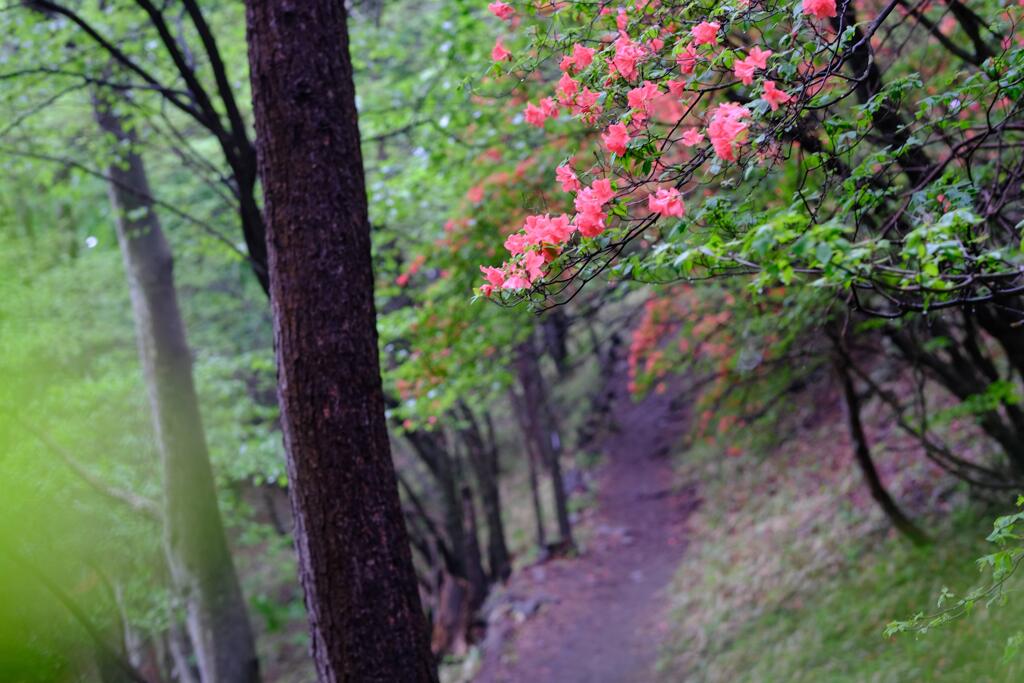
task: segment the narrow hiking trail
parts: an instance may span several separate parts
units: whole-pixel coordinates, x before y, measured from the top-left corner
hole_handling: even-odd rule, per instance
[[[653,680],[659,645],[666,634],[667,601],[666,591],[685,550],[687,519],[700,503],[695,485],[677,486],[669,454],[686,425],[685,415],[673,414],[669,395],[652,395],[636,404],[622,387],[618,390],[612,414],[616,422],[599,446],[606,459],[598,475],[597,508],[581,526],[578,537],[584,541],[580,557],[555,560],[521,570],[511,579],[505,594],[529,606],[533,614],[499,638],[500,645],[485,650],[484,663],[475,683],[644,683]]]

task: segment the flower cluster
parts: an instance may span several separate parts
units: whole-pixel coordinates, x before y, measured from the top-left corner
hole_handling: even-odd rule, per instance
[[[731,26],[724,15],[689,21],[653,0],[639,0],[618,9],[605,5],[597,10],[597,36],[571,43],[558,58],[559,76],[550,95],[524,105],[523,118],[528,125],[542,128],[564,110],[590,126],[610,115],[598,137],[609,158],[582,172],[589,176],[589,186],[571,165],[564,163],[553,171],[561,190],[572,195],[573,212],[528,216],[520,229],[505,240],[509,258],[499,267],[482,267],[486,282],[480,289],[481,294],[532,287],[578,234],[580,240],[596,239],[608,229],[608,206],[617,196],[610,180],[616,164],[630,170],[629,163],[643,159],[656,135],[652,126],[663,124],[676,127],[675,148],[664,148],[642,168],[666,171],[687,159],[707,160],[712,154],[723,162],[737,162],[750,137],[749,128],[759,124],[760,111],[775,111],[798,100],[796,96],[779,85],[781,79],[772,69],[773,50],[761,44],[750,45],[724,63],[741,86],[748,88],[745,100],[727,93],[729,86],[709,90],[701,84],[702,73],[723,63],[718,54]],[[685,179],[664,181],[669,176],[628,171],[623,207],[646,196],[650,219],[683,217],[686,213],[683,195],[695,189]],[[836,0],[800,0],[802,13],[818,20],[836,16]],[[520,19],[510,4],[495,2],[487,7],[496,17],[514,26]],[[511,61],[511,52],[499,38],[491,54],[496,62]],[[758,96],[768,107],[758,109],[742,103]],[[679,69],[663,77],[665,61]],[[712,103],[701,111],[693,108],[697,102]],[[658,74],[657,78],[643,78],[641,73]],[[647,184],[646,193],[635,196]],[[759,78],[762,87],[753,90]]]

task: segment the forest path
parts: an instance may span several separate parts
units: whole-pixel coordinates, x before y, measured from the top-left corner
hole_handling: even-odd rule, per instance
[[[612,412],[616,425],[598,445],[606,458],[598,476],[598,504],[577,535],[584,540],[583,553],[577,558],[556,560],[522,570],[512,578],[505,594],[538,610],[486,656],[476,683],[646,683],[653,680],[658,647],[667,633],[667,588],[686,548],[686,520],[700,503],[695,485],[677,487],[669,452],[686,426],[685,414],[673,413],[669,394],[653,394],[636,404],[623,387],[618,389]],[[621,373],[613,380],[625,384]]]

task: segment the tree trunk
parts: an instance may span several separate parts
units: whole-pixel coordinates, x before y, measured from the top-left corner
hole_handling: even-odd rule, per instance
[[[927,535],[916,526],[902,511],[886,490],[875,467],[860,416],[860,401],[852,378],[844,360],[838,359],[835,364],[843,389],[849,429],[854,448],[854,456],[861,470],[872,496],[894,527],[916,545],[924,545],[929,542]]]
[[[479,532],[474,499],[469,485],[464,485],[461,490],[466,527],[465,532],[465,549],[467,569],[467,577],[470,587],[470,606],[473,611],[482,604],[487,593],[487,577],[483,570],[482,557],[479,542]]]
[[[128,280],[141,362],[149,396],[156,440],[163,467],[164,489],[163,513],[164,545],[173,585],[185,601],[189,630],[204,683],[252,682],[259,679],[254,640],[222,522],[192,375],[192,361],[177,300],[173,274],[173,257],[150,199],[151,193],[141,157],[134,150],[134,134],[127,130],[108,102],[95,100],[95,114],[101,129],[120,143],[123,158],[109,167],[109,192],[115,215],[116,228]]]
[[[540,458],[534,441],[531,435],[532,430],[526,415],[525,400],[516,393],[514,389],[510,389],[510,397],[514,405],[514,409],[519,420],[521,433],[523,437],[523,444],[526,450],[528,467],[528,478],[535,523],[535,539],[539,555],[543,558],[547,553],[547,547],[543,506],[539,491],[538,462]]]
[[[445,534],[453,554],[446,566],[449,572],[464,579],[468,579],[468,560],[466,556],[466,541],[463,504],[459,493],[460,483],[456,463],[439,433],[416,430],[405,433],[406,439],[429,471],[436,485],[440,500]]]
[[[476,417],[467,405],[461,403],[460,407],[468,426],[461,431],[467,449],[470,466],[473,471],[480,497],[487,531],[487,548],[489,575],[490,581],[506,581],[511,573],[511,562],[506,540],[502,513],[499,480],[498,453],[494,437],[490,416],[485,413],[484,420],[487,426],[487,432],[485,436]]]
[[[540,455],[548,469],[552,484],[554,504],[561,544],[568,548],[574,545],[568,509],[568,498],[565,488],[560,465],[561,447],[560,438],[547,399],[547,390],[537,357],[535,346],[531,340],[520,346],[516,358],[517,369],[523,393],[522,407],[525,411],[525,423]]]
[[[312,652],[320,681],[437,681],[402,511],[386,428],[375,319],[370,234],[344,4],[341,0],[247,0],[246,19],[260,174],[264,191],[271,296],[278,367],[278,386],[299,565],[312,636]]]

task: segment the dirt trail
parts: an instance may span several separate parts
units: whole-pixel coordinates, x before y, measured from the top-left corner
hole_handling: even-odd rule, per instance
[[[621,390],[613,414],[619,427],[600,443],[606,460],[598,478],[598,509],[585,523],[586,546],[580,558],[548,562],[519,572],[508,585],[507,595],[540,606],[502,645],[499,652],[485,653],[484,666],[475,683],[644,683],[655,680],[653,669],[665,631],[666,606],[665,591],[686,547],[686,519],[699,503],[695,487],[675,488],[673,471],[667,453],[685,426],[680,415],[672,415],[666,395],[653,395],[637,405]]]

